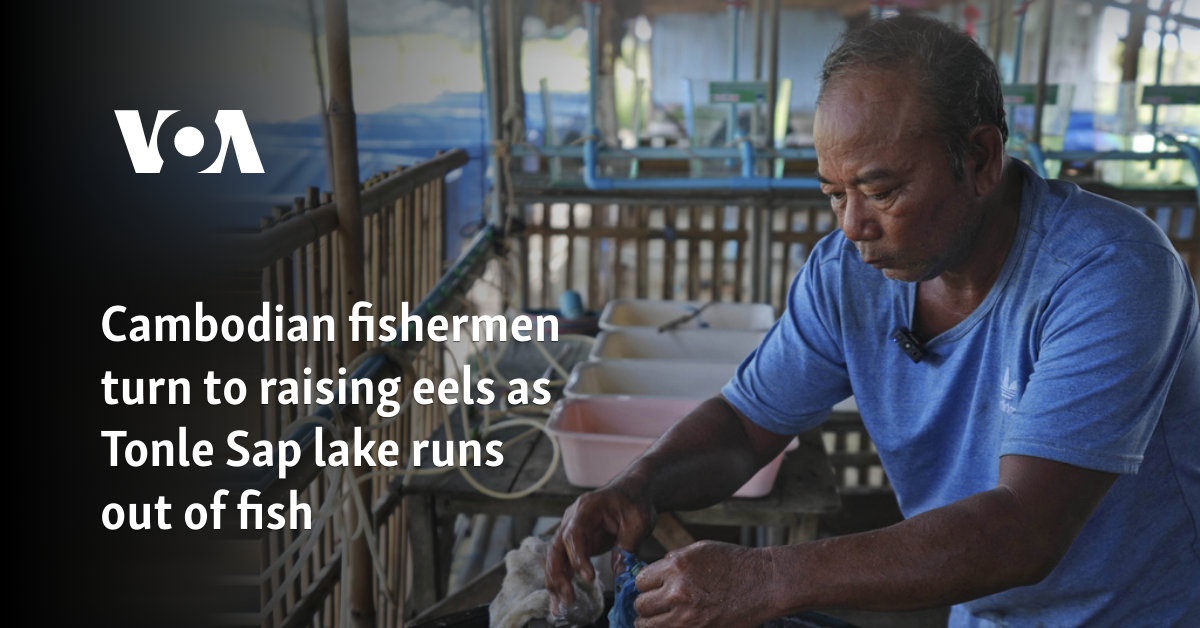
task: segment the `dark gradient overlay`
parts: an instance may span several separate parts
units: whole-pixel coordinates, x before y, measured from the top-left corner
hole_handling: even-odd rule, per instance
[[[253,399],[239,409],[206,405],[200,380],[208,370],[255,380],[260,372],[260,348],[249,343],[114,344],[101,335],[101,314],[113,303],[127,306],[130,314],[184,314],[199,300],[214,314],[256,311],[258,276],[229,265],[232,252],[217,235],[237,212],[270,210],[243,206],[236,196],[254,191],[255,176],[239,174],[231,155],[221,176],[193,174],[203,167],[170,152],[170,138],[160,142],[167,165],[161,175],[135,174],[112,110],[141,109],[150,124],[157,109],[178,109],[199,120],[211,121],[216,109],[245,107],[225,93],[224,75],[236,76],[238,67],[224,67],[233,12],[246,9],[233,2],[118,2],[28,4],[30,18],[17,28],[29,54],[14,53],[16,87],[10,100],[10,125],[23,139],[11,149],[20,174],[9,182],[23,191],[10,218],[13,286],[29,286],[7,300],[9,362],[17,376],[9,381],[12,430],[7,440],[9,475],[33,500],[9,499],[7,542],[16,572],[32,575],[34,613],[61,625],[164,626],[215,625],[218,614],[235,609],[218,577],[247,570],[231,562],[226,543],[182,525],[182,507],[207,499],[220,482],[217,469],[110,468],[100,430],[121,429],[144,439],[173,438],[179,426],[188,426],[192,439],[209,438],[219,445],[230,430],[254,426],[260,409]],[[99,381],[108,369],[117,377],[189,377],[194,385],[191,406],[108,406]],[[161,495],[174,505],[171,531],[109,532],[100,523],[105,503],[152,503]],[[34,541],[29,548],[20,536],[32,528]]]

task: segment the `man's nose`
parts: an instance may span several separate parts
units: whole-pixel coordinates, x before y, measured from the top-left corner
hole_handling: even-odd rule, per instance
[[[841,215],[841,228],[845,236],[854,242],[875,240],[881,235],[881,231],[873,213],[866,205],[865,198],[858,194],[848,194],[845,200],[845,207]]]

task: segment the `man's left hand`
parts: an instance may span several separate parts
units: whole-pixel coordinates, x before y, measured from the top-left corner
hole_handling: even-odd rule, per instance
[[[757,626],[774,616],[770,592],[773,587],[771,555],[759,549],[711,541],[702,541],[668,553],[665,558],[648,565],[639,572],[635,582],[640,593],[634,604],[638,615],[636,628],[658,628],[673,626],[732,628]]]

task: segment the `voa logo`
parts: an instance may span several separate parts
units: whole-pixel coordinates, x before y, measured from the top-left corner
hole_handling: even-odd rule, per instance
[[[160,136],[173,134],[173,146],[175,153],[185,158],[203,159],[199,164],[209,164],[198,173],[221,173],[230,147],[236,157],[239,170],[243,173],[265,173],[242,110],[218,110],[211,123],[219,133],[219,144],[208,143],[214,134],[210,127],[207,133],[196,126],[209,126],[206,121],[188,120],[178,123],[184,116],[175,116],[180,110],[158,110],[149,134],[146,134],[141,112],[137,110],[114,110],[130,158],[136,173],[161,173],[165,162],[159,148]],[[206,161],[219,150],[211,162]]]

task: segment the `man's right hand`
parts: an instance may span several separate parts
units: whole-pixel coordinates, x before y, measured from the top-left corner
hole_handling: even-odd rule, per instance
[[[656,515],[653,506],[640,487],[629,486],[637,483],[628,478],[624,478],[599,489],[581,495],[565,512],[547,555],[545,569],[547,590],[551,593],[553,610],[574,603],[573,577],[577,574],[587,583],[594,581],[595,573],[590,557],[610,550],[615,544],[628,551],[634,551],[640,542],[653,528]]]

